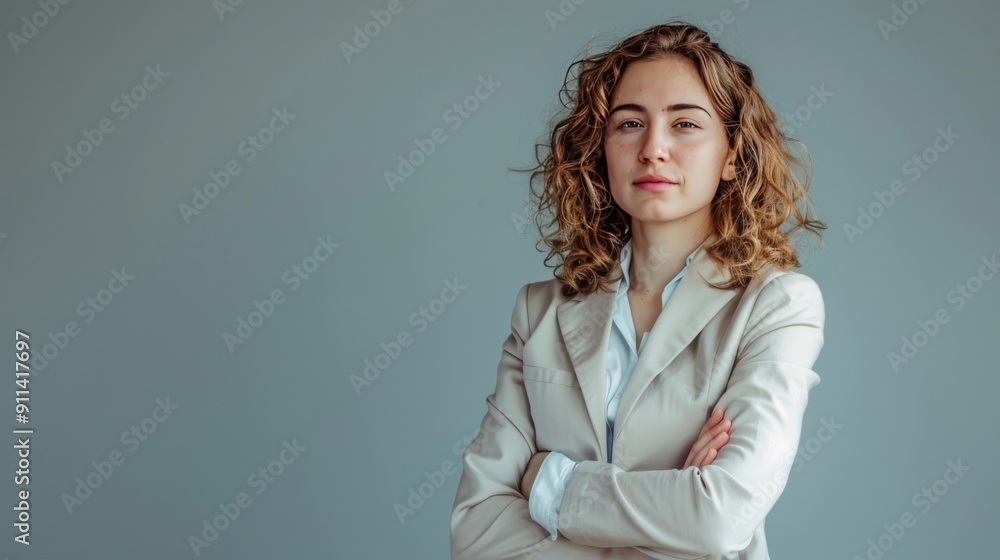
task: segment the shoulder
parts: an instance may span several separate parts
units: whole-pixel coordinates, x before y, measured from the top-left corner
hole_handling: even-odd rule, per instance
[[[789,270],[767,274],[762,281],[750,284],[754,288],[752,297],[749,288],[745,298],[745,307],[737,324],[741,332],[735,354],[736,363],[778,361],[807,368],[812,368],[824,344],[825,316],[824,302],[817,282],[805,274]]]
[[[793,271],[786,271],[780,274],[775,275],[765,287],[771,286],[767,293],[772,297],[780,297],[787,299],[802,300],[811,304],[822,306],[823,302],[821,289],[816,281],[804,273]]]
[[[572,298],[567,297],[562,294],[561,288],[561,284],[556,278],[546,280],[529,282],[522,285],[519,290],[516,297],[516,303],[524,306],[531,310],[540,310],[554,305],[558,305]]]
[[[771,269],[762,275],[761,279],[750,284],[743,297],[752,299],[752,310],[750,315],[762,318],[771,315],[780,310],[779,314],[792,313],[802,316],[807,315],[822,324],[825,317],[825,305],[820,287],[816,281],[808,275],[791,270],[786,271]]]
[[[522,285],[517,292],[512,319],[525,326],[528,333],[532,332],[540,319],[547,314],[548,310],[572,299],[562,294],[561,289],[561,284],[555,277],[547,280],[529,282]]]
[[[814,298],[823,298],[818,284],[815,280],[803,273],[792,270],[783,271],[769,267],[760,280],[751,283],[748,290],[757,293],[759,297],[785,297],[793,295]]]

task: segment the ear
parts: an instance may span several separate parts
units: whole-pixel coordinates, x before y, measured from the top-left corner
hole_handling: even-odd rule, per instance
[[[734,180],[736,177],[735,160],[736,154],[735,149],[730,149],[726,162],[721,175],[721,179],[728,182]]]

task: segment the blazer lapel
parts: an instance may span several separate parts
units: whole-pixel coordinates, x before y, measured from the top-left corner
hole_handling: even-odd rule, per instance
[[[616,295],[620,279],[610,286],[611,293],[595,292],[588,295],[577,294],[575,298],[562,303],[557,308],[557,319],[567,351],[578,379],[594,432],[600,447],[600,461],[607,458],[606,415],[606,378],[605,365]]]
[[[702,248],[697,254],[654,324],[623,393],[617,411],[614,431],[616,440],[640,396],[653,379],[692,341],[703,328],[735,294],[737,289],[719,290],[708,285],[706,281],[717,284],[727,281],[731,276],[726,268],[716,269],[715,264]],[[617,289],[621,281],[619,280],[609,286],[611,293],[595,292],[585,295],[578,294],[575,298],[558,305],[557,320],[571,361],[577,376],[594,431],[600,446],[602,459],[607,457],[606,426],[606,358]],[[714,241],[714,234],[704,245]]]

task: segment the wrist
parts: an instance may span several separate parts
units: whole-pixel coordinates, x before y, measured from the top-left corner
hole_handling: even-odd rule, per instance
[[[530,458],[525,472],[522,478],[520,491],[526,499],[530,498],[531,490],[538,475],[542,464],[545,458],[550,452],[546,451],[536,453]]]

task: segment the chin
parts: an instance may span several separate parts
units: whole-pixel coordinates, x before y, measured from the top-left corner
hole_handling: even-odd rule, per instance
[[[680,213],[673,211],[651,212],[647,210],[635,214],[631,214],[634,220],[644,223],[663,223],[675,221],[682,218],[688,214]]]
[[[628,213],[635,218],[644,222],[659,222],[676,220],[685,217],[693,211],[685,205],[680,205],[675,202],[665,201],[649,201],[641,205],[632,212]]]

